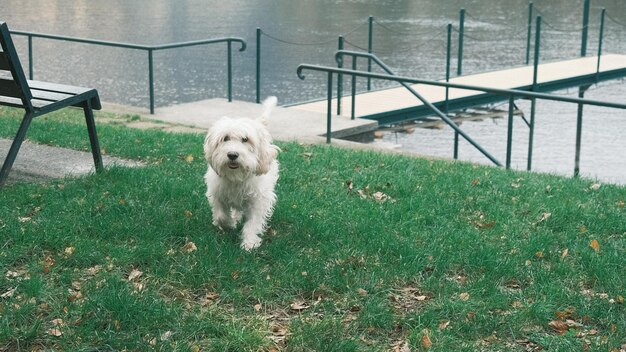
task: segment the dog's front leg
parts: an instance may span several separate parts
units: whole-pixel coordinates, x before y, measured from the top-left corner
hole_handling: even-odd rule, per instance
[[[242,240],[241,247],[245,250],[251,250],[260,246],[262,242],[260,235],[262,234],[265,229],[267,214],[267,209],[264,207],[257,201],[245,210],[245,216],[244,214],[245,222],[242,231]]]
[[[230,207],[225,206],[223,203],[213,199],[211,201],[213,225],[223,230],[233,230],[236,226],[236,220],[232,218],[231,213]]]

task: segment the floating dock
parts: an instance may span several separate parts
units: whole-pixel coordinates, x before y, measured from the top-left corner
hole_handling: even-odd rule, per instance
[[[593,84],[598,82],[626,77],[626,55],[606,54],[601,56],[598,70],[598,56],[592,56],[562,61],[539,64],[537,71],[537,82],[533,90],[534,65],[450,78],[449,83],[505,89],[511,89],[540,92],[549,92]],[[434,114],[404,87],[395,87],[356,94],[355,102],[355,118],[375,120],[381,125],[389,125],[422,118]],[[450,111],[495,103],[508,100],[508,97],[471,90],[455,89],[449,88],[447,106]],[[446,88],[437,86],[418,84],[410,86],[438,108],[443,109],[446,103]],[[313,102],[291,106],[291,108],[310,112],[327,113],[327,100]],[[350,116],[351,96],[343,96],[341,116]],[[333,112],[336,112],[337,99],[333,98]]]

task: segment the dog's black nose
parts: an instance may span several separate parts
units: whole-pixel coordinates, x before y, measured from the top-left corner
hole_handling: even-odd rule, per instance
[[[239,153],[235,152],[229,152],[228,151],[227,156],[229,159],[229,160],[233,161],[237,159],[239,155]]]

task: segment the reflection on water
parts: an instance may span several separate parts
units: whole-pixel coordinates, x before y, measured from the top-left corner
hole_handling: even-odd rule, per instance
[[[334,65],[332,54],[337,47],[337,35],[344,34],[347,50],[367,47],[367,18],[370,14],[376,18],[373,35],[374,53],[401,75],[440,80],[445,74],[446,24],[458,25],[459,9],[467,9],[463,67],[463,73],[473,73],[522,65],[525,59],[528,2],[524,0],[369,0],[277,0],[272,2],[247,0],[216,1],[212,0],[113,0],[109,1],[65,0],[3,0],[0,4],[0,13],[12,29],[141,44],[161,44],[227,36],[244,37],[249,44],[246,52],[233,52],[234,73],[233,91],[235,99],[253,101],[255,97],[255,29],[260,26],[266,35],[262,36],[262,96],[276,93],[283,104],[325,97],[325,75],[309,74],[304,82],[295,77],[295,69],[299,63]],[[147,52],[34,39],[34,78],[96,87],[104,100],[144,107],[148,106],[148,71]],[[154,54],[156,106],[226,96],[225,44],[160,51]],[[586,107],[581,166],[583,174],[614,182],[626,183],[626,137],[626,111]],[[543,101],[539,103],[533,169],[572,175],[574,157],[575,105]],[[580,55],[582,0],[534,0],[535,13],[542,16],[541,62],[573,58]],[[595,55],[598,45],[600,8],[605,7],[609,15],[605,25],[604,52],[626,54],[626,3],[622,0],[591,0],[588,54]],[[421,153],[449,157],[452,153],[452,131],[445,129],[440,131],[420,130],[411,135],[387,135],[384,140],[402,144],[403,148]],[[464,123],[463,128],[500,159],[504,160],[506,121]],[[601,85],[588,92],[587,97],[600,100],[625,102],[626,84],[621,81]],[[515,125],[514,163],[523,169],[525,165],[527,127]],[[483,162],[484,158],[462,143],[461,159]],[[18,36],[15,41],[25,59],[26,39]],[[457,44],[454,39],[452,67],[455,72]],[[389,84],[374,81],[375,89]],[[528,107],[520,101],[521,108],[528,114]],[[357,89],[364,90],[364,82],[358,82]],[[67,67],[71,67],[76,74],[68,75]],[[562,94],[574,96],[574,90]]]

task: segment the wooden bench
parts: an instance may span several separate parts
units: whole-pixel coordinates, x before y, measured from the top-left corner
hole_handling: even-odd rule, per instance
[[[30,80],[26,79],[10,34],[8,27],[5,22],[0,22],[0,105],[24,109],[25,113],[18,131],[13,141],[0,172],[0,188],[5,183],[32,119],[56,110],[67,107],[78,107],[83,109],[86,121],[96,172],[103,169],[102,160],[93,113],[93,109],[100,110],[101,105],[97,91],[93,89]]]

